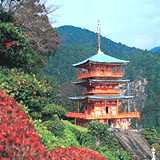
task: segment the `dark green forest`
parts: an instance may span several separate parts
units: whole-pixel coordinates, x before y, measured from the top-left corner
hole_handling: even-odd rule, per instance
[[[131,63],[126,67],[126,71],[124,79],[129,79],[132,81],[140,79],[140,77],[146,78],[148,82],[145,89],[145,93],[147,97],[146,103],[141,115],[145,115],[142,121],[144,127],[149,126],[160,127],[160,117],[159,119],[160,111],[160,104],[159,100],[160,90],[160,53],[158,52],[153,53],[149,51],[145,50],[141,50],[134,47],[128,47],[120,43],[116,43],[112,41],[107,38],[101,36],[101,50],[106,54],[121,59],[130,60]],[[67,104],[65,103],[62,104],[66,109],[68,105],[73,106],[72,102],[68,102],[67,97],[68,96],[80,94],[75,92],[78,91],[68,82],[77,78],[76,72],[76,68],[73,67],[72,64],[79,62],[97,53],[97,34],[86,29],[70,26],[63,26],[56,29],[59,35],[62,39],[58,52],[53,56],[49,56],[49,65],[48,69],[42,69],[43,72],[48,75],[53,75],[57,79],[58,83],[62,86],[61,91],[62,95],[66,94],[65,99],[63,96],[63,101],[66,99]],[[67,91],[65,86],[69,86],[68,87],[70,91]]]

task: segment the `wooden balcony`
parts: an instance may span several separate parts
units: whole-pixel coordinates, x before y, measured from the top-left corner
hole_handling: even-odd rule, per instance
[[[120,90],[91,90],[87,91],[81,91],[81,94],[116,94],[120,93]]]
[[[117,119],[121,118],[125,119],[126,118],[139,118],[140,116],[139,112],[126,112],[115,114],[117,115],[107,113],[105,114],[97,115],[87,114],[81,113],[71,112],[67,112],[66,115],[66,117],[69,117],[83,119],[112,119],[119,118]]]
[[[108,77],[119,78],[124,76],[124,72],[108,72],[96,71],[84,72],[81,71],[77,72],[78,79],[87,78],[92,77],[94,78],[98,77],[96,78],[101,77],[105,77],[103,78]]]

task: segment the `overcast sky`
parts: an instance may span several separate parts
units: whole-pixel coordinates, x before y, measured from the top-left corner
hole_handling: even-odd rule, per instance
[[[92,31],[97,32],[97,21],[100,20],[101,34],[103,36],[110,39],[115,42],[120,42],[128,46],[133,47],[150,50],[155,47],[160,46],[160,0],[48,0],[48,5],[51,2],[57,5],[61,5],[61,7],[54,13],[59,16],[57,18],[58,22],[53,25],[53,27],[57,27],[66,25],[70,25],[83,28],[88,29]]]

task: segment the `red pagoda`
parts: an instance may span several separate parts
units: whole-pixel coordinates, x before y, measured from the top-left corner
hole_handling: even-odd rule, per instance
[[[87,59],[83,61],[72,65],[78,68],[77,74],[79,81],[73,83],[76,85],[80,85],[86,87],[87,91],[82,91],[83,96],[75,97],[68,97],[74,101],[78,101],[78,112],[67,112],[66,115],[68,117],[75,118],[75,124],[85,127],[85,124],[89,122],[97,122],[102,123],[109,124],[111,128],[116,128],[129,129],[129,118],[139,118],[139,113],[134,106],[135,112],[126,112],[127,105],[122,113],[122,102],[133,98],[133,96],[120,96],[120,90],[116,90],[115,87],[120,84],[125,83],[130,81],[128,80],[121,80],[124,75],[124,67],[129,61],[122,60],[106,55],[101,51],[100,46],[100,28],[98,22],[98,51],[96,55],[94,55]],[[79,102],[82,102],[84,105],[84,113],[79,113]]]

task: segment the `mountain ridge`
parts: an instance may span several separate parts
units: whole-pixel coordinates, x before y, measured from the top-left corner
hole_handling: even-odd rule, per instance
[[[160,52],[160,45],[159,47],[155,47],[149,50],[150,51],[154,53],[155,52]]]
[[[66,25],[56,28],[56,29],[58,32],[59,36],[63,37],[65,40],[65,41],[63,40],[61,41],[60,46],[69,46],[67,47],[73,46],[77,44],[78,44],[85,47],[93,47],[97,48],[97,33],[94,32],[87,29],[83,29],[79,27],[75,27],[70,25]],[[127,54],[131,53],[131,55],[135,53],[136,50],[140,50],[140,49],[133,47],[129,47],[124,44],[123,44],[120,42],[118,43],[111,40],[105,37],[101,36],[100,35],[101,45],[101,49],[104,53],[112,56],[112,49],[117,51],[117,54],[113,54],[113,55],[118,57],[120,58],[119,52],[121,52],[124,50],[125,50]]]

